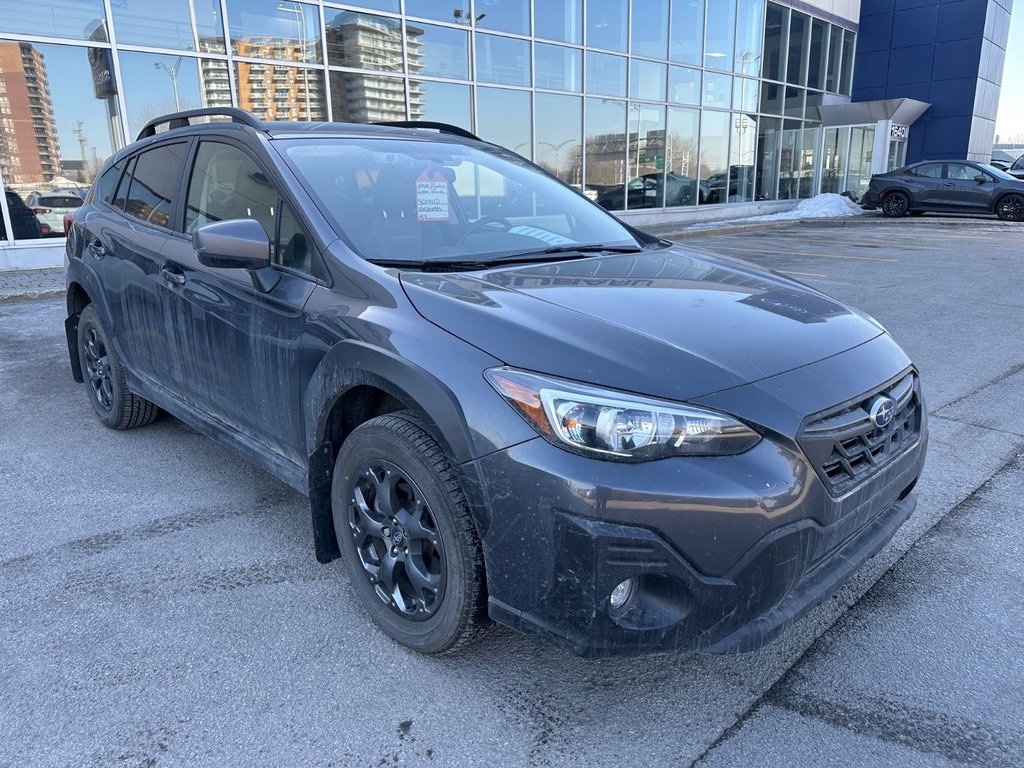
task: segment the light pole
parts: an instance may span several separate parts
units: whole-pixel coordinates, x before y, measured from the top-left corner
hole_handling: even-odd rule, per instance
[[[636,135],[636,153],[635,178],[640,177],[640,141],[642,106],[638,104],[630,104],[630,108],[636,110],[637,114]]]
[[[555,155],[555,175],[560,177],[560,173],[559,154],[562,148],[574,141],[573,139],[568,139],[556,145],[552,143],[544,141],[537,142],[552,149]]]
[[[303,9],[298,3],[292,2],[290,3],[282,2],[277,4],[277,9],[286,12],[297,14],[297,27],[299,31],[300,39],[299,44],[301,55],[302,64],[307,64],[305,50],[307,35],[305,16]],[[308,69],[303,66],[303,86],[305,95],[306,115],[306,120],[312,120],[308,78]]]
[[[169,76],[171,80],[175,103],[175,111],[180,113],[181,109],[177,84],[177,75],[182,59],[179,55],[172,67],[168,68],[163,61],[154,62],[154,68],[158,70],[163,69]]]

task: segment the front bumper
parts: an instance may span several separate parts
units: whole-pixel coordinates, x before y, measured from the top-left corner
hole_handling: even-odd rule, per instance
[[[490,615],[497,621],[544,638],[583,657],[698,650],[720,653],[748,651],[762,646],[839,588],[852,573],[882,548],[915,508],[912,492],[924,463],[928,426],[923,422],[918,440],[868,479],[837,499],[830,494],[794,440],[784,437],[797,431],[768,432],[768,438],[741,456],[666,460],[637,464],[603,462],[567,453],[539,438],[490,455],[462,467],[480,525],[487,570]],[[788,393],[815,411],[850,396],[873,371],[860,374],[849,363],[864,362],[889,349],[889,362],[905,363],[886,336],[856,351],[756,386],[774,425],[800,422],[781,401]],[[639,588],[620,612],[613,609],[608,598],[615,585],[634,577]],[[716,397],[725,411],[728,399],[751,396],[738,392]]]

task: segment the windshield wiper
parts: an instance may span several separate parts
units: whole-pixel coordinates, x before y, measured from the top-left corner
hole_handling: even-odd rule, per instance
[[[413,268],[424,271],[470,271],[486,269],[498,265],[540,263],[581,259],[592,253],[638,253],[643,250],[638,246],[618,246],[588,245],[570,246],[566,245],[509,254],[489,259],[459,259],[447,260],[443,259],[411,260],[371,260],[375,265],[400,268]]]

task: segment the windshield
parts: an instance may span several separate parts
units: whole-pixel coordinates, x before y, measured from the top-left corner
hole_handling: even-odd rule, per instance
[[[1024,154],[1015,161],[1011,167],[1012,170],[1024,170]]]
[[[550,249],[563,251],[576,246],[639,247],[635,238],[617,221],[568,188],[508,152],[483,150],[455,143],[366,137],[362,138],[282,140],[287,157],[324,214],[362,257],[372,261],[413,263],[460,260],[487,261]]]
[[[1017,179],[1004,171],[987,164],[979,164],[986,172],[1001,180],[1017,181]]]

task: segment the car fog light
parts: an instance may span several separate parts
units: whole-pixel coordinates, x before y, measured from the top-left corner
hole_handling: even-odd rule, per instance
[[[629,601],[634,591],[635,577],[631,577],[617,585],[612,591],[610,595],[610,604],[613,609],[620,609]]]

